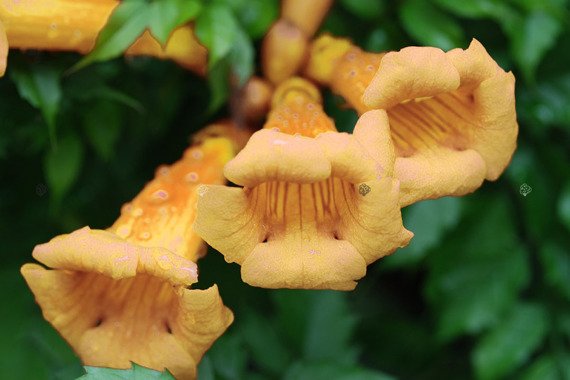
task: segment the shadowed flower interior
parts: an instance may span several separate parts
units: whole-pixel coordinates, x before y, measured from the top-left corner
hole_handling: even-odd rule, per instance
[[[391,136],[396,152],[395,175],[401,182],[401,204],[407,205],[422,199],[453,195],[463,195],[477,189],[485,179],[495,180],[507,166],[515,149],[518,130],[516,119],[514,95],[514,77],[500,68],[476,39],[467,50],[455,49],[445,53],[439,49],[430,47],[407,47],[398,52],[378,54],[367,53],[352,45],[346,40],[323,36],[314,43],[306,71],[309,76],[330,87],[345,98],[360,114],[371,109],[385,109],[388,115]],[[328,63],[320,68],[325,59]]]
[[[119,2],[115,0],[25,0],[21,1],[0,1],[0,18],[4,23],[10,48],[72,51],[87,53],[94,47],[96,39]],[[172,59],[180,65],[197,73],[204,74],[206,70],[207,52],[205,48],[198,43],[190,26],[184,26],[175,30],[163,49],[149,32],[145,32],[124,54],[131,55],[148,55],[164,59]]]
[[[106,231],[83,228],[68,235],[63,235],[35,248],[32,256],[51,269],[35,264],[27,264],[22,267],[22,273],[41,307],[45,318],[61,333],[87,365],[129,368],[131,361],[160,370],[166,367],[178,378],[194,378],[197,364],[204,353],[233,320],[232,312],[224,306],[215,286],[207,290],[191,290],[186,288],[198,280],[196,262],[201,253],[204,242],[190,230],[195,217],[196,189],[200,183],[220,184],[225,182],[222,173],[223,165],[234,156],[236,144],[228,137],[205,137],[189,148],[181,160],[170,166],[159,167],[155,177],[132,202],[125,205],[118,220]],[[208,127],[230,132],[233,125],[222,123]]]
[[[323,288],[345,290],[354,289],[357,280],[365,275],[366,265],[408,243],[412,234],[403,228],[398,200],[398,181],[391,178],[394,154],[390,141],[386,115],[381,111],[373,111],[361,117],[352,135],[337,132],[332,121],[324,114],[317,89],[306,81],[296,78],[283,83],[275,92],[272,110],[264,129],[255,133],[242,151],[226,165],[224,172],[229,180],[244,187],[203,186],[199,189],[198,212],[194,228],[207,242],[222,253],[228,262],[236,262],[242,265],[242,279],[251,285],[273,288]],[[378,146],[386,148],[379,152]]]

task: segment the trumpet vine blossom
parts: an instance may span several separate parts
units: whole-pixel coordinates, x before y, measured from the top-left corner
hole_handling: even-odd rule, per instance
[[[310,61],[306,69],[307,75],[328,86],[343,97],[361,114],[372,109],[384,109],[388,114],[391,138],[396,149],[395,174],[402,184],[401,203],[407,205],[423,199],[436,198],[448,195],[464,195],[477,189],[485,179],[496,180],[509,163],[516,146],[517,128],[514,93],[514,76],[501,69],[475,38],[466,50],[454,49],[446,53],[434,47],[408,47],[400,51],[376,54],[366,53],[346,40],[323,36],[314,42]]]
[[[225,166],[224,172],[227,178],[243,188],[201,185],[195,229],[207,242],[222,253],[227,261],[240,263],[243,280],[252,285],[270,288],[306,288],[351,290],[365,273],[367,265],[407,244],[413,235],[403,227],[400,213],[398,180],[392,178],[394,155],[385,112],[371,111],[360,118],[353,135],[337,132],[332,121],[323,113],[319,91],[308,82],[295,78],[280,85],[273,96],[273,108],[263,129],[255,133],[241,152]]]
[[[181,160],[169,167],[163,166],[158,169],[155,177],[132,202],[125,205],[118,220],[107,230],[95,230],[85,227],[67,235],[59,236],[35,248],[32,256],[48,268],[35,264],[25,264],[21,271],[42,310],[44,316],[69,343],[86,365],[129,368],[132,361],[148,367],[160,370],[167,368],[178,378],[195,378],[197,364],[205,352],[233,321],[233,314],[223,303],[215,285],[206,290],[193,290],[188,287],[197,281],[197,268],[195,262],[202,254],[203,242],[190,230],[195,217],[196,189],[200,183],[223,183],[222,167],[235,153],[234,143],[225,137],[207,138],[188,149]],[[212,128],[229,128],[225,123]]]

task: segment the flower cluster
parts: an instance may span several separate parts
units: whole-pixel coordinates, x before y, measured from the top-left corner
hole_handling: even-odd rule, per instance
[[[132,202],[125,204],[117,221],[107,230],[84,228],[37,246],[32,255],[43,265],[25,264],[21,270],[46,318],[74,348],[85,364],[125,368],[133,361],[152,368],[167,368],[178,378],[193,378],[202,355],[233,321],[233,313],[223,305],[216,285],[206,290],[189,289],[198,278],[197,263],[204,253],[204,241],[222,253],[227,261],[240,264],[243,282],[259,287],[352,290],[366,273],[366,266],[408,244],[414,235],[404,227],[400,208],[425,199],[463,195],[474,191],[486,180],[496,180],[508,164],[515,149],[518,129],[515,111],[513,75],[502,70],[475,39],[468,48],[445,51],[430,47],[408,47],[396,52],[367,53],[347,40],[326,35],[311,40],[332,2],[328,0],[284,0],[280,19],[270,28],[262,44],[262,69],[265,79],[252,78],[239,93],[241,122],[251,127],[265,119],[261,129],[254,133],[230,120],[216,123],[199,132],[179,162],[158,168],[155,177]],[[87,1],[50,0],[38,8],[22,7],[17,2],[0,4],[0,74],[4,73],[8,48],[86,51],[92,50],[97,35],[118,3],[114,0]],[[164,49],[147,31],[126,52],[171,59],[198,73],[205,73],[206,50],[195,41],[191,25],[175,29]],[[319,86],[329,87],[360,114],[352,134],[340,133],[324,110]],[[238,186],[224,186],[227,179]]]

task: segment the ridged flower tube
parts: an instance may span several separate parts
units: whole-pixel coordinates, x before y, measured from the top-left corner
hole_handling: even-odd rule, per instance
[[[97,36],[120,1],[111,0],[23,0],[21,1],[6,1],[0,2],[0,19],[4,24],[8,41],[10,48],[67,51],[75,51],[81,53],[88,53],[94,46]],[[204,75],[206,69],[207,53],[206,49],[198,43],[190,26],[183,26],[173,32],[164,48],[152,37],[150,33],[146,32],[126,51],[126,55],[148,55],[163,59],[171,59],[187,69]]]
[[[389,119],[391,138],[396,149],[395,176],[401,183],[401,202],[404,206],[423,199],[436,198],[448,195],[464,195],[477,189],[485,179],[496,180],[507,166],[516,147],[518,128],[516,119],[513,75],[501,69],[477,40],[473,40],[467,50],[454,49],[446,53],[434,47],[408,47],[399,51],[378,54],[366,53],[346,40],[323,36],[314,43],[310,60],[306,70],[308,76],[328,86],[343,97],[361,114],[372,109],[385,109]]]
[[[224,183],[222,167],[235,153],[234,143],[225,137],[206,138],[200,143],[189,148],[182,159],[169,167],[160,167],[155,177],[131,203],[124,206],[120,217],[109,230],[96,230],[85,227],[67,235],[58,236],[47,243],[35,246],[33,257],[48,268],[37,264],[25,264],[21,271],[42,310],[44,316],[68,342],[86,365],[129,369],[131,362],[159,370],[167,368],[179,379],[192,379],[196,377],[196,367],[203,354],[233,321],[233,314],[223,303],[215,285],[205,290],[193,290],[189,288],[197,279],[196,259],[201,255],[202,241],[190,230],[195,214],[196,190],[200,183]]]
[[[241,152],[225,166],[224,173],[229,180],[243,187],[204,185],[199,190],[198,210],[194,228],[203,239],[224,255],[226,261],[240,263],[242,279],[247,283],[258,287],[352,290],[365,274],[367,265],[407,244],[413,235],[402,226],[399,202],[399,183],[392,178],[394,158],[386,115],[384,111],[371,111],[361,116],[352,135],[337,132],[332,121],[323,113],[319,91],[308,82],[295,78],[285,82],[277,88],[273,98],[273,108],[263,129],[255,133]]]

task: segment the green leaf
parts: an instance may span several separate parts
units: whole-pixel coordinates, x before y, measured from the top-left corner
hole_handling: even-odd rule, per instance
[[[48,127],[48,131],[52,147],[56,146],[56,119],[59,109],[62,97],[60,72],[52,67],[45,65],[26,66],[22,65],[11,67],[12,78],[15,83],[20,96],[25,99],[33,106],[41,110],[44,119]]]
[[[341,3],[345,8],[355,15],[363,19],[368,20],[372,20],[377,19],[381,17],[384,11],[385,6],[383,2],[379,1],[361,0],[342,0]]]
[[[426,294],[434,310],[438,310],[438,336],[442,339],[447,340],[464,333],[473,334],[497,323],[516,300],[519,292],[529,281],[529,270],[526,251],[519,242],[507,201],[500,197],[493,198],[474,198],[474,203],[470,204],[469,217],[461,223],[455,231],[447,237],[437,250],[432,251],[428,258],[429,273],[426,285]]]
[[[508,29],[507,30],[511,40],[513,53],[514,58],[522,70],[525,77],[528,81],[533,81],[535,70],[546,52],[553,47],[562,29],[561,21],[550,14],[540,10],[531,13]]]
[[[544,355],[532,363],[518,378],[521,380],[560,380],[560,375],[556,365],[556,361],[549,355]]]
[[[195,33],[202,44],[208,49],[209,55],[209,69],[213,68],[223,58],[230,53],[235,42],[239,26],[230,8],[226,6],[216,3],[212,3],[204,9],[197,19]]]
[[[70,134],[61,138],[56,149],[49,150],[44,162],[45,166],[45,173],[49,191],[54,199],[58,201],[62,199],[76,181],[81,169],[83,157],[83,147],[78,137],[74,134]]]
[[[449,50],[464,45],[464,38],[463,31],[459,24],[452,18],[435,7],[428,0],[406,0],[401,7],[400,14],[400,18],[404,28],[408,34],[416,40],[425,45],[438,47],[444,50]]]
[[[197,368],[198,374],[198,380],[214,380],[216,379],[214,369],[212,362],[207,354],[203,356],[199,364],[198,365],[198,370]]]
[[[132,363],[132,367],[129,369],[113,369],[109,368],[85,366],[86,374],[79,378],[82,380],[149,380],[153,379],[160,380],[174,380],[174,378],[167,370],[161,372]]]
[[[346,294],[332,291],[316,291],[311,293],[312,300],[310,309],[306,310],[308,314],[307,327],[305,331],[304,350],[304,358],[311,360],[323,360],[327,359],[334,360],[338,362],[346,362],[351,363],[355,358],[355,352],[350,342],[356,326],[357,318],[351,311],[348,303]]]
[[[223,379],[239,379],[243,378],[248,358],[247,353],[242,349],[243,343],[241,336],[235,333],[226,333],[220,337],[209,351],[208,354],[213,364],[216,373],[221,375]]]
[[[150,4],[149,11],[149,28],[153,36],[158,40],[160,44],[164,46],[173,30],[177,27],[195,18],[200,12],[202,8],[201,3],[196,0],[155,0]]]
[[[274,325],[266,318],[262,314],[258,314],[250,310],[242,316],[241,332],[246,345],[248,346],[252,353],[252,357],[262,369],[274,374],[282,374],[284,371],[290,359],[290,354],[279,337]]]
[[[393,380],[395,378],[380,372],[357,366],[347,366],[334,361],[328,362],[320,362],[316,363],[306,362],[298,362],[289,368],[284,377],[285,380],[303,380],[307,379],[316,380]]]
[[[218,110],[225,102],[228,99],[230,90],[230,73],[231,67],[229,57],[227,57],[220,61],[208,71],[208,85],[210,92],[210,100],[208,108],[208,113],[212,113]]]
[[[513,12],[510,8],[508,4],[502,1],[492,0],[463,0],[459,2],[455,0],[435,0],[434,2],[441,7],[461,17],[474,18],[474,19],[492,17],[499,18],[503,15]]]
[[[234,11],[239,21],[246,31],[250,38],[256,39],[262,37],[270,26],[277,18],[279,14],[279,0],[249,0],[244,2],[240,2]]]
[[[558,201],[558,206],[557,208],[558,212],[558,216],[563,225],[570,231],[570,182],[566,184],[566,185],[562,191],[560,197]]]
[[[423,201],[412,205],[404,209],[403,219],[405,223],[406,228],[415,233],[414,237],[408,246],[395,252],[396,253],[383,260],[387,267],[393,266],[396,267],[417,264],[427,253],[430,249],[438,244],[447,231],[456,226],[461,215],[461,202],[460,198],[452,197],[446,197],[440,199]]]
[[[544,339],[547,331],[548,323],[548,315],[541,306],[532,304],[518,304],[513,308],[508,316],[498,325],[478,342],[473,355],[473,362],[477,378],[482,380],[502,378],[520,366],[537,349]]]
[[[239,26],[236,30],[234,45],[231,50],[230,59],[232,72],[237,78],[239,86],[243,86],[252,75],[254,68],[254,48],[248,36]]]
[[[104,161],[110,160],[114,154],[116,144],[120,135],[122,120],[120,109],[116,104],[108,101],[100,101],[88,110],[84,117],[84,128],[90,142],[97,153]]]
[[[546,243],[539,251],[539,257],[541,261],[544,272],[546,283],[554,288],[559,290],[561,294],[570,300],[570,253],[559,246],[552,243]]]
[[[76,71],[92,63],[112,59],[120,55],[143,33],[149,22],[149,6],[144,0],[124,0],[115,8],[104,28],[100,32],[93,50],[76,64],[72,67],[71,71]]]

